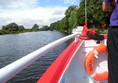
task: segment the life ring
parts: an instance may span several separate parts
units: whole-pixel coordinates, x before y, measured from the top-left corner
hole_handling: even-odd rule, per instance
[[[98,46],[93,49],[93,50],[88,53],[85,61],[85,67],[87,72],[94,80],[99,81],[103,81],[108,80],[108,70],[101,73],[96,73],[96,71],[94,69],[94,61],[97,57],[98,59],[98,56],[100,53],[107,52],[107,46],[105,45],[100,45]]]

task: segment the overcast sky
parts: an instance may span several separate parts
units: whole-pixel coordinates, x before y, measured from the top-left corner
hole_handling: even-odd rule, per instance
[[[0,0],[0,27],[2,26],[10,23],[13,22],[17,23],[19,25],[23,25],[27,28],[31,28],[33,24],[37,23],[39,25],[50,25],[50,23],[54,22],[63,18],[64,17],[64,13],[67,8],[72,5],[79,5],[80,0]]]

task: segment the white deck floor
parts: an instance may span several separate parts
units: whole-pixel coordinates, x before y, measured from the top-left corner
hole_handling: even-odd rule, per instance
[[[91,78],[90,77],[87,73],[85,69],[84,62],[85,64],[85,60],[87,53],[91,50],[93,50],[93,47],[98,45],[100,44],[95,44],[97,43],[93,40],[85,40],[75,55],[69,65],[67,69],[62,77],[62,80],[61,78],[59,83],[108,83],[107,81],[101,82],[95,81]],[[100,60],[101,61],[104,61],[106,58],[106,63],[107,61],[107,53],[105,53],[101,54],[106,56],[103,56],[99,57],[99,59],[95,61],[96,63],[94,64],[98,64]],[[106,65],[101,67],[105,69],[107,68],[107,64],[103,62],[103,65]],[[101,41],[100,45],[101,44],[106,44],[106,39],[105,41]],[[100,70],[101,69],[98,69],[98,73]]]

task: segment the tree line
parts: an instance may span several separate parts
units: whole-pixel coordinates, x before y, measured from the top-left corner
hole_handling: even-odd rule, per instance
[[[33,25],[31,29],[26,29],[23,25],[19,25],[14,22],[12,23],[5,25],[7,26],[2,26],[2,29],[0,31],[0,35],[7,34],[11,34],[18,33],[27,32],[38,31],[49,30],[49,27],[47,25],[43,26],[41,27],[43,28],[38,28],[40,27],[36,24]]]
[[[64,32],[71,33],[72,29],[77,27],[78,26],[83,26],[85,21],[85,0],[81,0],[79,7],[75,5],[68,7],[68,8],[65,12],[65,16],[60,20],[59,20],[56,22],[50,24],[50,27],[46,25],[41,28],[38,28],[40,27],[36,24],[35,23],[31,29],[25,29],[23,25],[18,26],[16,23],[11,23],[5,26],[2,26],[2,30],[0,30],[0,34],[16,33],[22,32],[33,31],[37,31],[52,30],[56,30]],[[90,28],[103,29],[107,29],[109,26],[109,20],[111,13],[105,12],[102,11],[102,0],[87,0],[87,9],[86,7],[87,13],[88,27]]]
[[[51,24],[50,27],[51,30],[57,30],[65,32],[71,33],[72,29],[77,27],[78,26],[83,26],[85,21],[85,0],[81,0],[79,7],[77,6],[73,6],[75,5],[68,7],[68,8],[65,12],[65,17],[58,21]],[[104,12],[102,10],[102,0],[87,0],[87,9],[86,7],[87,13],[88,27],[91,28],[103,29],[107,29],[109,26],[109,18],[111,14],[112,13]]]

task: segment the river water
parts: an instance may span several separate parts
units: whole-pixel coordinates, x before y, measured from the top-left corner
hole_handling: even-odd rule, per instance
[[[58,39],[63,37],[67,35],[65,34],[60,32],[54,31],[43,31],[39,32],[31,32],[16,34],[4,35],[0,35],[0,68],[1,68],[20,58],[34,51],[51,42]],[[42,57],[34,63],[31,66],[24,70],[20,73],[11,79],[12,80],[7,81],[7,83],[36,83],[37,81],[40,77],[46,70],[57,57],[69,44],[69,42],[65,42],[65,43],[57,47],[53,50],[49,52],[49,53]]]

